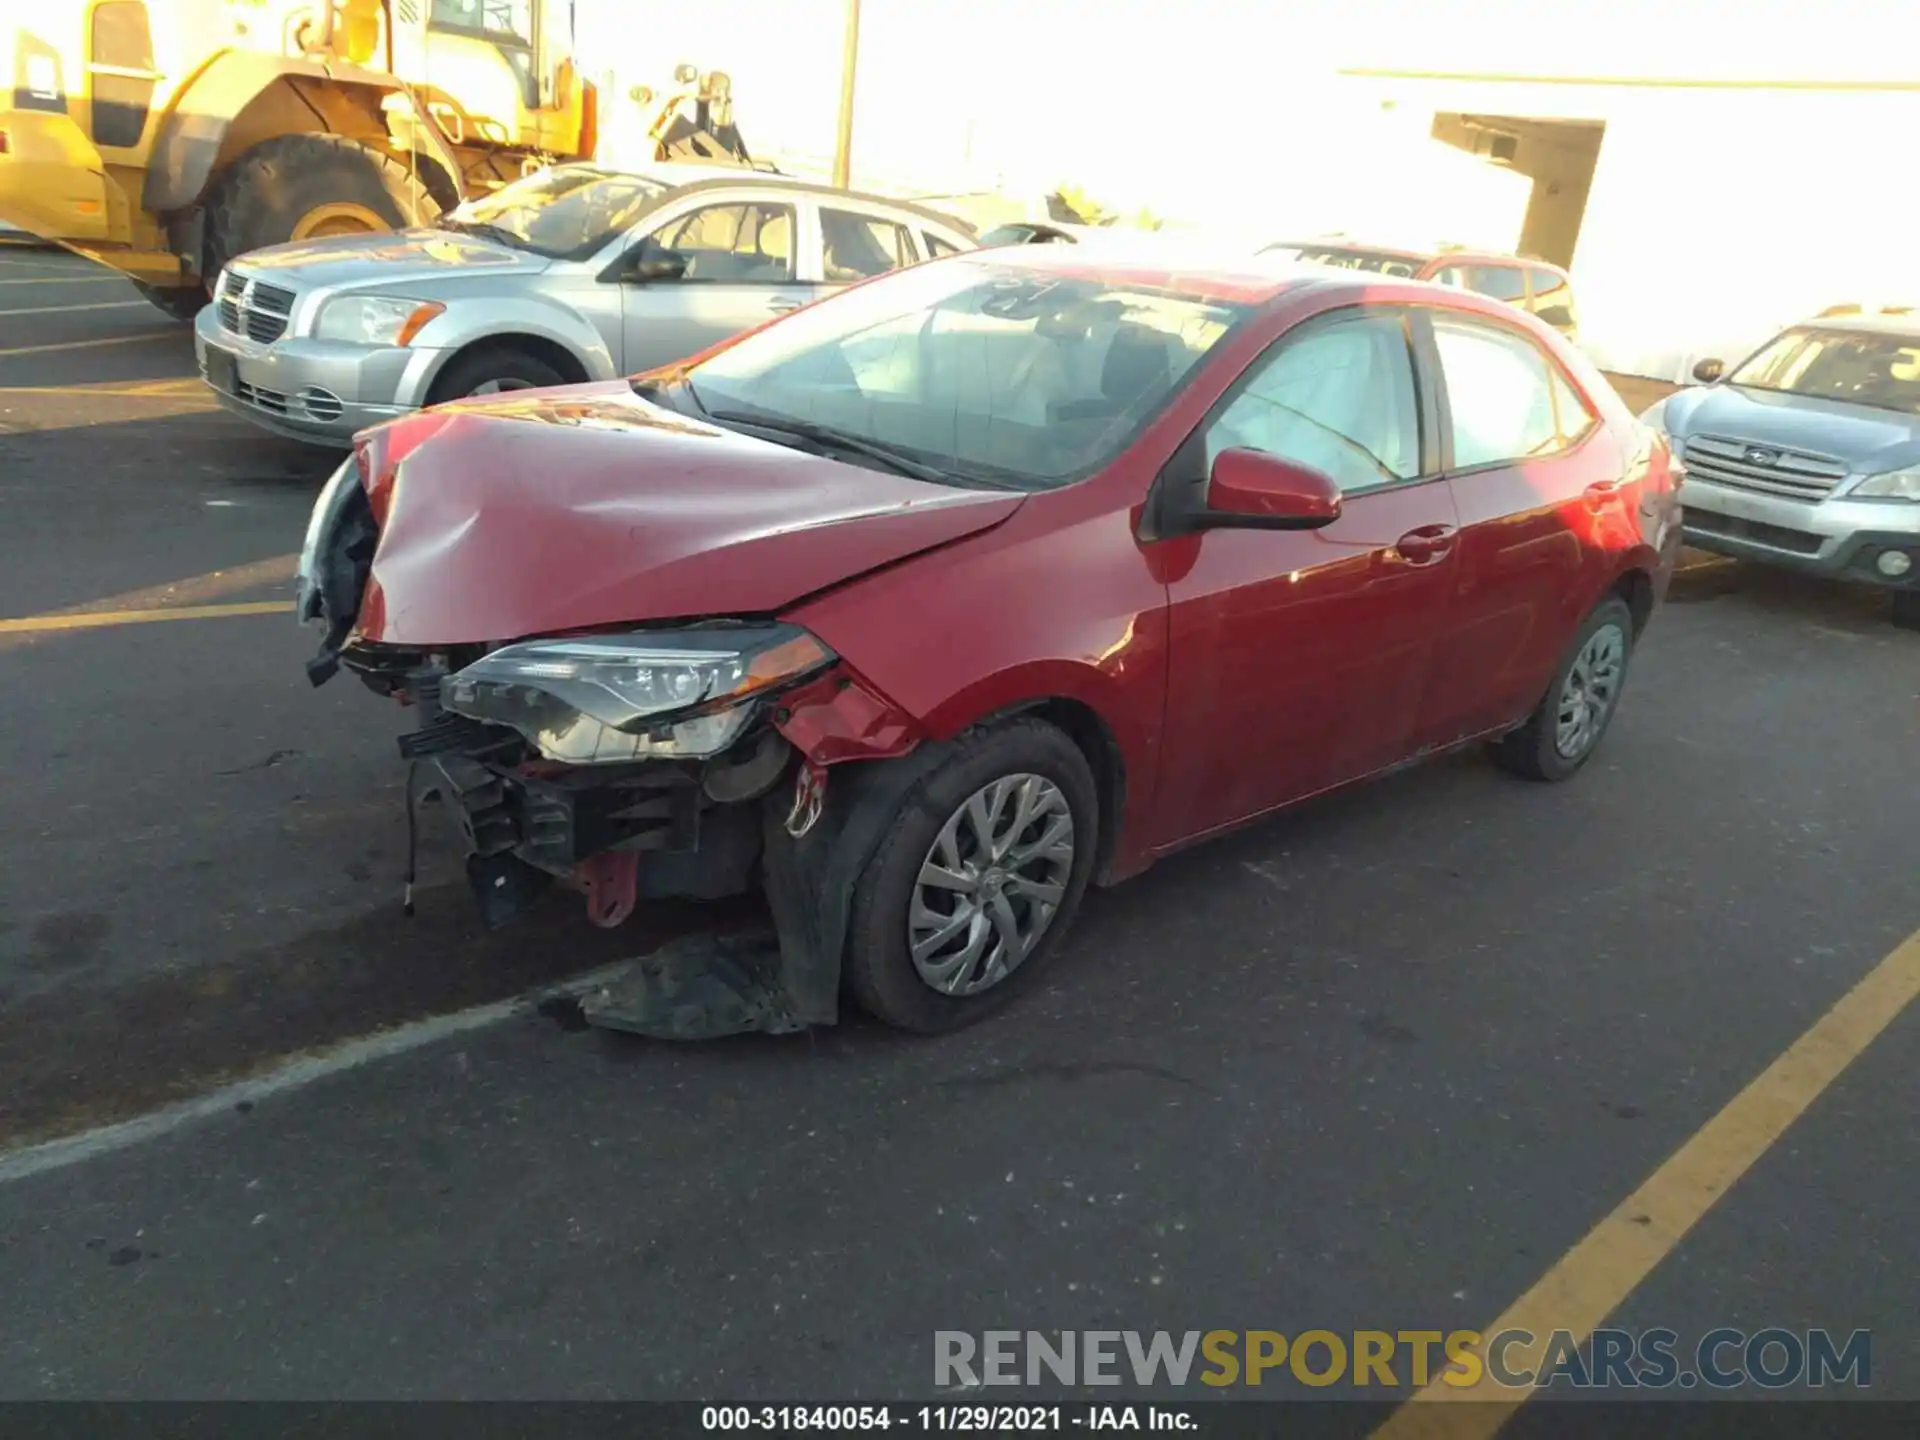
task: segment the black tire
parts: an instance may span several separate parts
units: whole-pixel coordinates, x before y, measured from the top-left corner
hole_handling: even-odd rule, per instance
[[[890,1026],[924,1035],[948,1032],[978,1021],[1016,997],[1036,980],[1070,927],[1093,870],[1099,829],[1099,798],[1092,771],[1077,745],[1059,729],[1038,719],[1017,719],[961,737],[954,755],[912,789],[855,888],[843,972],[846,989],[861,1009]],[[921,977],[908,950],[908,913],[922,865],[946,821],[976,792],[1001,777],[1036,774],[1059,788],[1072,819],[1074,845],[1068,878],[1053,917],[1028,954],[1005,978],[976,993],[958,996],[942,993]]]
[[[217,177],[207,197],[205,275],[210,283],[228,261],[254,250],[290,241],[302,221],[322,205],[358,206],[390,230],[425,221],[438,214],[440,207],[404,163],[376,149],[339,135],[302,133],[276,137],[250,148]]]
[[[203,286],[160,289],[135,280],[132,284],[141,296],[163,312],[177,320],[190,323],[210,301],[210,297]]]
[[[1891,620],[1895,626],[1907,630],[1920,631],[1920,590],[1898,590],[1893,592]]]
[[[568,383],[567,378],[547,362],[524,350],[508,345],[490,345],[476,348],[455,357],[436,378],[430,392],[428,403],[435,404],[468,397],[490,385],[503,390],[552,387]]]
[[[1610,596],[1589,614],[1566,651],[1543,698],[1525,723],[1488,747],[1493,760],[1502,769],[1531,780],[1547,782],[1565,781],[1582,768],[1596,751],[1618,708],[1621,692],[1628,677],[1634,642],[1634,625],[1631,610],[1622,598]],[[1590,735],[1575,755],[1562,754],[1558,742],[1559,705],[1572,671],[1594,635],[1610,625],[1618,631],[1621,646],[1616,686]]]

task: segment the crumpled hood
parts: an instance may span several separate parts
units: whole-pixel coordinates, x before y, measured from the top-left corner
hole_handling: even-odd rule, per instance
[[[402,232],[359,235],[293,242],[250,252],[236,260],[240,270],[261,280],[302,290],[320,286],[345,286],[453,278],[462,272],[482,271],[490,275],[543,272],[552,262],[545,257],[479,237],[432,229],[415,229]]]
[[[570,630],[714,615],[770,614],[835,583],[989,528],[1019,509],[1023,495],[935,485],[817,456],[708,425],[643,401],[622,381],[465,401],[395,421],[362,437],[365,484],[380,534],[356,631],[367,642],[426,647],[503,641]]]
[[[1878,473],[1920,464],[1920,416],[1839,401],[1724,385],[1679,391],[1664,402],[1663,414],[1669,434],[1684,438],[1708,434],[1830,456],[1846,461],[1855,473]]]

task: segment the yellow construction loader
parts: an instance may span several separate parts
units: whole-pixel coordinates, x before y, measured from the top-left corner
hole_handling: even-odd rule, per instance
[[[157,306],[184,318],[199,310],[220,267],[236,254],[293,239],[387,229],[420,221],[542,165],[595,155],[599,97],[573,58],[571,0],[16,0],[0,43],[0,220],[122,270]],[[748,163],[731,123],[730,88],[718,73],[691,87],[723,98],[704,159],[717,147]],[[687,110],[684,88],[666,101],[677,116]],[[693,109],[702,124],[714,106]]]

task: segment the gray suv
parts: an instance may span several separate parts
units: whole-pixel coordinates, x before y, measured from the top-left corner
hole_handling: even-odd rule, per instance
[[[1701,385],[1675,392],[1641,417],[1666,435],[1684,465],[1684,538],[1697,548],[1890,588],[1896,624],[1920,629],[1920,319],[1896,312],[1820,319],[1789,328],[1728,372],[1719,360],[1703,360],[1693,373]]]

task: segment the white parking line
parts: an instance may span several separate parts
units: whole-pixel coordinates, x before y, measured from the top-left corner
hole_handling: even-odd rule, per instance
[[[179,338],[181,332],[174,330],[158,330],[132,335],[39,345],[0,350],[0,359],[36,354],[91,348],[163,338]]]
[[[68,272],[55,272],[43,275],[0,280],[0,285],[103,283],[125,283],[123,276],[111,275],[76,274]],[[19,267],[0,265],[0,269],[11,271]]]
[[[266,1074],[240,1081],[135,1118],[0,1154],[0,1186],[111,1154],[218,1115],[232,1113],[237,1105],[300,1089],[319,1080],[531,1013],[541,1001],[556,997],[576,997],[623,972],[632,961],[620,961],[519,996],[404,1025],[313,1054],[293,1058]]]
[[[0,309],[0,317],[59,314],[127,308],[147,308],[148,302],[136,299],[129,301],[97,303],[93,304],[52,306],[23,309]]]

